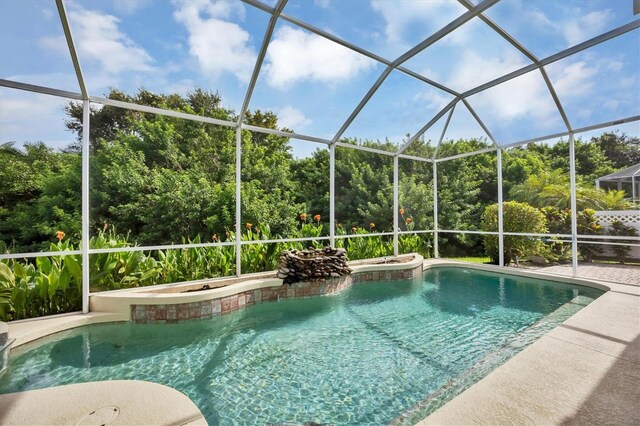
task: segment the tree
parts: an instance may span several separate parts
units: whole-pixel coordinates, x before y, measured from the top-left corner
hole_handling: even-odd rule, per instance
[[[437,163],[438,179],[438,219],[439,229],[462,230],[480,230],[482,213],[487,205],[497,201],[497,162],[495,153],[485,153]],[[440,237],[442,254],[446,256],[465,256],[482,254],[482,241],[479,236],[471,234],[449,234],[441,233]],[[440,158],[478,150],[489,147],[488,142],[482,139],[473,139],[469,140],[446,141],[441,144],[439,152]]]
[[[529,203],[537,208],[552,207],[560,209],[567,209],[571,207],[571,189],[569,176],[560,169],[553,169],[528,176],[524,182],[513,186],[508,195],[516,200]],[[624,191],[612,190],[606,190],[587,185],[580,178],[576,183],[576,201],[578,209],[611,210],[624,210],[633,208],[633,204],[627,199]]]
[[[591,143],[596,144],[615,168],[620,169],[628,167],[632,165],[640,163],[640,138],[636,137],[632,137],[620,132],[616,131],[614,132],[607,132],[597,137],[591,137]]]

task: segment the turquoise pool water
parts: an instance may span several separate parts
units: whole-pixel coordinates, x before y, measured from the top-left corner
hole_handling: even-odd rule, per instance
[[[260,304],[222,317],[175,324],[109,324],[88,326],[61,333],[13,351],[7,373],[0,378],[0,392],[5,393],[87,381],[118,379],[142,379],[165,384],[184,392],[197,404],[210,424],[300,424],[311,421],[326,424],[412,424],[447,401],[600,295],[601,291],[583,287],[456,268],[436,268],[415,280],[358,284],[337,295]]]

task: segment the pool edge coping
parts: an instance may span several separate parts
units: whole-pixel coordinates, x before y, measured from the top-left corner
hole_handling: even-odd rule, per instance
[[[108,423],[133,425],[150,422],[148,417],[152,417],[151,423],[161,425],[179,425],[200,426],[208,424],[201,411],[187,395],[172,387],[150,381],[134,380],[114,380],[110,381],[93,381],[12,393],[0,394],[0,410],[3,414],[1,419],[3,424],[35,424],[42,423],[43,418],[58,424],[77,424],[90,415],[100,410],[103,416],[106,409],[119,412]]]

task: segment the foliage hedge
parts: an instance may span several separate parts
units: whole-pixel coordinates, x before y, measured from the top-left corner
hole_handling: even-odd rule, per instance
[[[227,276],[235,274],[236,245],[227,245],[151,251],[109,252],[90,255],[90,290],[94,292]],[[0,320],[7,321],[81,310],[82,300],[82,272],[80,255],[61,255],[27,260],[13,259],[0,261]],[[287,249],[302,249],[309,246],[321,247],[327,243],[324,239],[306,242],[273,243],[261,244],[261,240],[279,239],[279,235],[272,235],[268,227],[247,224],[241,237],[243,241],[252,241],[257,244],[243,245],[241,253],[241,266],[243,273],[258,272],[276,270],[280,251]],[[393,255],[392,238],[375,236],[340,238],[336,240],[336,246],[346,248],[352,260]],[[401,253],[418,252],[429,258],[431,245],[429,235],[400,235],[399,248]],[[90,240],[90,247],[100,249],[132,247],[127,237],[109,230],[101,232]],[[322,236],[322,224],[302,223],[294,238],[313,238]],[[50,245],[49,251],[64,253],[77,249],[73,245],[61,239],[58,243]],[[230,232],[221,239],[226,242],[235,242],[235,234]],[[372,229],[354,229],[354,234],[370,234]],[[346,235],[346,230],[338,227],[338,235]],[[200,239],[183,242],[200,244]]]
[[[542,212],[526,203],[511,201],[503,203],[503,232],[526,233],[547,233],[547,221]],[[509,264],[518,257],[541,254],[545,244],[535,237],[504,235],[503,251],[505,264]],[[486,208],[483,216],[482,225],[483,231],[498,232],[498,203]],[[495,264],[499,262],[499,240],[498,235],[483,235],[485,251]]]

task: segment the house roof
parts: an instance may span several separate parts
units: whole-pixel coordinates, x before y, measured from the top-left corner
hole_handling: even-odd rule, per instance
[[[607,175],[601,177],[596,180],[603,181],[619,181],[623,182],[628,181],[630,182],[633,176],[640,180],[640,163],[634,165],[629,167]]]

